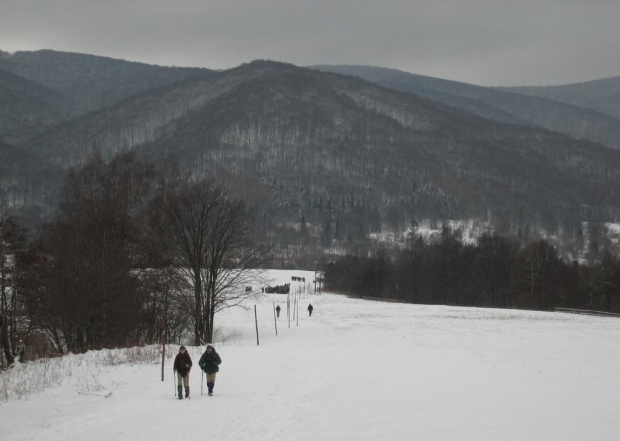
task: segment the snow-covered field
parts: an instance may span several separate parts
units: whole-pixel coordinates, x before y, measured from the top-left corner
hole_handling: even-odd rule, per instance
[[[192,399],[179,401],[174,396],[171,358],[167,360],[166,380],[162,383],[160,365],[97,363],[97,357],[111,357],[106,351],[75,357],[65,368],[71,370],[60,386],[0,403],[0,440],[187,440],[466,440],[519,441],[620,440],[620,319],[613,318],[503,310],[411,305],[365,301],[327,294],[310,296],[302,293],[300,322],[287,325],[285,295],[266,295],[257,305],[261,345],[256,345],[254,309],[228,311],[219,318],[223,342],[214,344],[223,360],[213,396],[201,395],[201,376],[197,367],[191,374]],[[295,271],[270,271],[275,283],[290,281],[291,275],[306,277],[306,283],[313,280],[314,273]],[[275,336],[272,301],[283,307]],[[203,348],[194,347],[189,350],[196,365]],[[310,319],[306,307],[310,301],[315,309]],[[292,282],[293,292],[304,284]]]

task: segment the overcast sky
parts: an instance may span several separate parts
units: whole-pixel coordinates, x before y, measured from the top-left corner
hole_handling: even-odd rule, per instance
[[[262,0],[0,0],[0,49],[7,51],[49,49],[93,54],[163,65],[194,66],[223,69],[259,58],[290,62],[299,65],[326,64],[362,64],[395,68],[414,73],[484,85],[542,85],[570,83],[620,75],[620,0]]]

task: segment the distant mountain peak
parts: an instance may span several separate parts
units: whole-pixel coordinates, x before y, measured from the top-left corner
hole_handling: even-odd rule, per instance
[[[257,59],[248,63],[244,63],[235,68],[230,70],[253,70],[257,69],[270,70],[298,70],[304,68],[297,66],[290,63],[286,63],[277,61],[262,59]]]
[[[199,68],[165,67],[94,55],[57,51],[44,49],[35,51],[18,51],[8,57],[0,57],[0,68],[13,74],[64,95],[70,101],[62,110],[71,117],[76,117],[111,106],[127,98],[147,91],[177,83],[213,75],[211,70]],[[5,118],[13,117],[10,111]],[[24,113],[26,117],[21,119],[28,120],[28,115]]]
[[[255,59],[248,63],[241,64],[243,65],[254,66],[263,66],[284,67],[286,66],[291,67],[298,67],[291,63],[282,62],[266,59]]]

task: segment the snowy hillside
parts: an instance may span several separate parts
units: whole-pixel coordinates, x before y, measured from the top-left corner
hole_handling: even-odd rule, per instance
[[[292,293],[302,291],[300,322],[287,322],[285,295],[271,294],[256,302],[261,345],[256,346],[253,301],[247,310],[231,310],[219,317],[221,341],[214,344],[223,361],[213,396],[201,395],[201,375],[197,367],[191,371],[191,400],[176,400],[172,376],[172,358],[167,359],[165,381],[161,382],[161,368],[157,363],[111,364],[110,350],[66,357],[63,366],[66,376],[55,381],[61,385],[15,398],[0,397],[0,437],[1,441],[26,440],[168,440],[181,437],[188,440],[416,440],[563,441],[591,439],[601,441],[619,439],[620,355],[620,319],[565,314],[396,304],[357,300],[331,294],[309,295],[314,273],[298,271],[270,271],[274,283],[290,282],[292,275],[305,277],[307,283],[291,282]],[[276,337],[272,301],[282,306]],[[195,366],[203,348],[189,347]],[[310,301],[315,309],[310,319],[306,309]],[[2,374],[5,390],[12,377]],[[24,372],[35,367],[26,365],[17,368]]]

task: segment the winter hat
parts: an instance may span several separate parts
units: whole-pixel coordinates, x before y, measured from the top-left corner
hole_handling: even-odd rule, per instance
[[[206,348],[209,348],[214,349],[214,348],[211,344],[207,344]]]
[[[186,349],[185,346],[181,346],[180,349],[181,350],[185,350]]]

